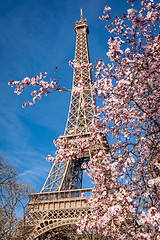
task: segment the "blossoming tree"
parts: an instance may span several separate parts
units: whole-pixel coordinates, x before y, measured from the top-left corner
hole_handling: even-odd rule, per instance
[[[141,8],[136,10],[131,7],[121,20],[118,16],[113,21],[110,14],[110,7],[105,7],[104,14],[101,18],[109,22],[106,27],[113,35],[109,40],[109,50],[107,54],[111,61],[107,66],[101,59],[96,66],[96,81],[94,85],[94,90],[97,96],[103,100],[103,107],[98,109],[99,116],[103,131],[106,136],[112,133],[114,137],[113,142],[108,153],[102,153],[91,159],[90,164],[95,181],[95,187],[93,193],[93,197],[89,201],[91,208],[91,215],[84,217],[83,221],[79,222],[81,232],[85,229],[94,229],[109,237],[109,239],[160,239],[160,231],[159,227],[160,221],[160,167],[159,142],[160,124],[159,120],[160,100],[160,91],[159,87],[160,83],[160,38],[157,27],[159,20],[159,14],[160,4],[155,4],[154,1],[141,1]],[[97,162],[101,159],[101,167],[97,167]]]
[[[87,170],[95,185],[92,198],[88,200],[91,212],[89,216],[82,216],[78,223],[80,233],[87,230],[95,231],[106,236],[107,239],[147,239],[160,239],[160,152],[160,144],[159,140],[160,128],[160,121],[159,117],[160,107],[160,36],[158,30],[160,18],[159,12],[160,8],[160,4],[150,0],[143,0],[136,2],[130,1],[132,6],[124,15],[121,20],[117,15],[114,20],[110,14],[111,8],[107,6],[104,9],[104,15],[99,18],[107,22],[106,28],[111,33],[112,37],[108,40],[109,48],[107,55],[111,62],[107,65],[100,59],[95,67],[95,81],[93,85],[93,90],[96,97],[102,100],[103,104],[102,107],[97,107],[97,114],[90,128],[92,141],[92,145],[100,131],[106,137],[112,136],[109,145],[109,150],[105,151],[101,150],[90,159]],[[32,93],[33,97],[33,101],[24,104],[24,106],[33,103],[43,95],[58,90],[66,90],[58,84],[55,78],[48,83],[44,79],[46,74],[41,74],[40,77],[36,76],[32,79],[26,78],[20,82],[10,81],[11,86],[17,85],[16,92],[19,95],[28,85],[40,86],[39,90]],[[66,142],[60,139],[55,142],[57,146],[61,151],[61,155],[57,156],[57,160],[64,160],[66,155],[73,157],[73,152],[66,152],[64,145]],[[76,154],[80,154],[88,143],[84,142],[82,145],[82,140],[80,136],[77,140],[78,149]],[[80,83],[75,92],[83,91],[83,83]],[[75,67],[83,68],[83,66],[77,66],[77,63],[73,62],[73,67]],[[50,155],[48,160],[54,160]]]

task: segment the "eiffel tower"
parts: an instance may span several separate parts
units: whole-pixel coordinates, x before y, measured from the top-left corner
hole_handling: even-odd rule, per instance
[[[89,135],[88,129],[90,125],[95,114],[95,110],[92,105],[95,103],[91,88],[92,84],[92,77],[90,69],[86,66],[81,70],[77,68],[74,69],[73,81],[72,88],[77,87],[79,78],[85,86],[85,90],[80,94],[74,94],[72,90],[70,105],[67,122],[64,135],[59,138],[68,138],[68,140],[73,142],[77,135],[78,134],[82,133],[84,137],[90,136]],[[69,161],[67,164],[57,163],[53,164],[52,168],[41,191],[42,192],[46,192],[66,190],[73,189],[82,189],[82,182],[83,170],[81,166],[83,162],[89,160],[89,155],[87,152],[85,159],[85,155],[82,159]],[[84,19],[83,21],[82,8],[80,21],[75,22],[75,31],[77,36],[76,43],[75,60],[80,64],[86,64],[90,63],[88,46],[87,37],[89,33],[88,25]],[[86,103],[88,107],[84,108],[82,107],[82,103]]]
[[[73,159],[67,163],[59,162],[54,163],[40,193],[29,194],[28,211],[25,218],[25,224],[28,230],[27,236],[26,240],[50,240],[67,239],[65,240],[74,239],[87,239],[82,237],[76,233],[76,226],[75,224],[81,214],[89,214],[89,207],[86,203],[84,198],[80,196],[84,193],[90,195],[91,195],[92,188],[86,189],[82,189],[83,170],[81,166],[85,161],[87,164],[94,150],[89,148],[85,151],[80,159]],[[81,10],[80,21],[76,21],[75,25],[76,41],[75,60],[80,64],[84,64],[83,69],[74,67],[73,81],[70,105],[67,122],[64,135],[60,137],[61,139],[65,138],[69,141],[73,143],[79,133],[85,139],[89,138],[90,134],[89,129],[90,124],[92,123],[93,117],[96,113],[94,106],[96,105],[92,91],[92,78],[91,71],[87,65],[90,63],[87,38],[89,31],[88,25],[82,14],[82,8]],[[74,87],[77,87],[80,79],[84,85],[84,90],[79,94],[75,94],[73,91]],[[97,141],[95,148],[97,149],[101,149],[103,145],[101,141]],[[81,107],[84,103],[88,107]]]

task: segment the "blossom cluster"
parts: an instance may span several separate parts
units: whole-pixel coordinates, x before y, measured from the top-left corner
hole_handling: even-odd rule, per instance
[[[91,212],[89,216],[85,216],[81,217],[78,223],[79,228],[78,231],[92,230],[106,236],[110,239],[160,239],[160,173],[159,157],[160,137],[160,61],[160,37],[158,31],[158,27],[160,4],[156,3],[152,0],[142,0],[140,8],[130,8],[121,20],[117,15],[114,21],[110,14],[110,7],[106,6],[104,10],[105,15],[100,18],[109,22],[106,27],[112,35],[108,42],[109,48],[107,55],[111,61],[107,65],[100,59],[95,67],[96,73],[96,80],[93,86],[93,90],[98,99],[102,100],[103,106],[98,108],[99,123],[93,121],[92,128],[99,130],[111,139],[109,150],[99,154],[95,154],[90,160],[89,165],[95,185],[92,198],[88,200]]]
[[[29,105],[32,105],[36,103],[36,101],[41,99],[43,95],[47,96],[48,94],[53,92],[56,91],[70,91],[62,87],[61,87],[58,81],[59,81],[59,79],[57,80],[55,76],[57,71],[57,67],[56,66],[53,79],[51,78],[50,77],[50,81],[46,81],[45,79],[47,75],[47,72],[43,73],[40,73],[38,77],[38,75],[36,75],[33,77],[32,78],[26,77],[21,81],[14,81],[12,80],[7,84],[13,87],[17,86],[16,87],[14,91],[17,95],[20,95],[26,88],[30,86],[38,88],[38,90],[35,90],[31,92],[31,96],[33,96],[32,101],[26,101],[22,106],[23,108]]]

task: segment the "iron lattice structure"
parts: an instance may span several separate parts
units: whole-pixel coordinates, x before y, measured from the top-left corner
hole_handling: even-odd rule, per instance
[[[93,233],[89,235],[78,235],[76,232],[76,227],[75,223],[77,222],[79,216],[83,214],[89,214],[89,207],[86,203],[85,199],[81,196],[83,192],[90,197],[92,189],[82,189],[82,182],[83,170],[81,166],[84,161],[88,162],[91,156],[100,149],[104,148],[100,137],[93,149],[88,148],[83,154],[80,159],[74,159],[64,164],[63,162],[54,163],[42,189],[40,193],[31,194],[29,195],[28,212],[17,228],[17,232],[20,237],[23,232],[24,231],[18,232],[18,229],[25,229],[25,238],[18,237],[18,239],[37,240],[54,240],[59,239],[64,240],[75,239],[92,239],[91,236]],[[90,62],[87,38],[89,31],[88,25],[83,18],[81,9],[81,16],[80,21],[75,22],[76,42],[75,61],[79,64],[84,64],[83,68],[74,67],[73,84],[70,105],[67,122],[64,134],[61,138],[67,138],[68,141],[73,143],[79,133],[85,139],[90,137],[89,127],[96,112],[95,109],[95,102],[92,90],[92,78],[90,69],[88,65]],[[80,80],[83,84],[84,90],[79,94],[74,93],[73,89],[78,86]],[[101,235],[93,239],[105,239]],[[87,107],[83,108],[84,103]]]
[[[88,65],[90,62],[89,54],[87,37],[89,33],[88,25],[84,19],[83,21],[82,11],[81,14],[81,19],[75,23],[76,41],[75,61],[79,64],[83,64],[87,65],[83,67],[83,69],[78,68],[74,68],[72,91],[68,116],[67,122],[64,134],[61,138],[68,138],[68,140],[73,142],[77,135],[78,134],[83,134],[84,138],[89,136],[90,133],[88,131],[90,125],[95,114],[95,102],[94,97],[92,91],[92,76],[90,68]],[[89,152],[82,158],[77,160],[73,160],[65,164],[61,162],[53,164],[52,168],[41,191],[41,192],[45,192],[58,191],[66,189],[82,189],[82,182],[83,170],[81,167],[82,163],[89,160]],[[83,85],[84,90],[79,94],[75,94],[73,90],[79,85],[80,80]],[[84,103],[87,107],[83,107]]]

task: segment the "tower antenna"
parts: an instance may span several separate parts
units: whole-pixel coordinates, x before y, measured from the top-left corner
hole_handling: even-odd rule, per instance
[[[82,13],[83,8],[80,8],[81,15],[80,16],[80,20],[83,20],[83,11]]]

